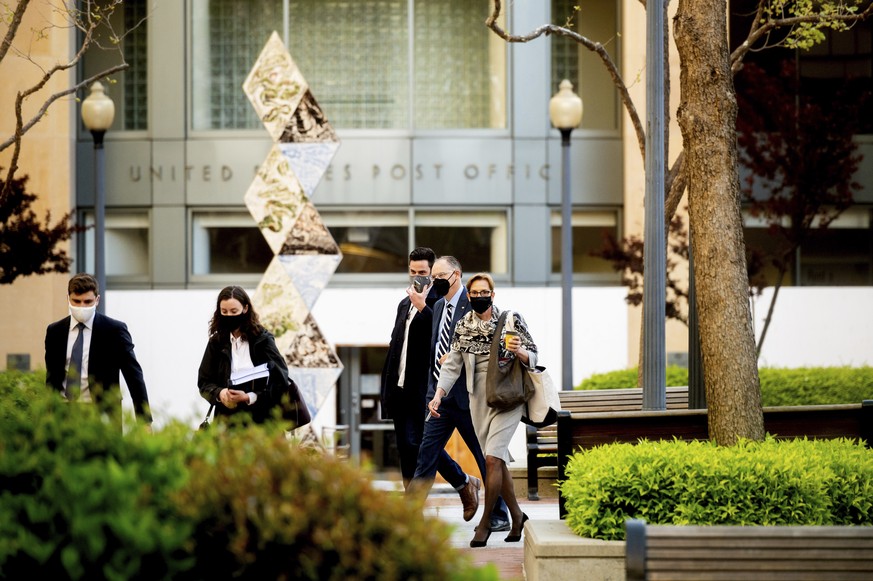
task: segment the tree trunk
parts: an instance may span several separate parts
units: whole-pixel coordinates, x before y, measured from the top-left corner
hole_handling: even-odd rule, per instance
[[[692,239],[702,355],[708,408],[710,437],[719,445],[732,445],[740,438],[759,440],[764,437],[763,416],[749,297],[739,196],[735,127],[737,106],[730,68],[725,0],[680,0],[674,22],[674,32],[681,63],[680,83],[681,101],[677,116],[682,134],[688,174],[689,215],[695,235]]]

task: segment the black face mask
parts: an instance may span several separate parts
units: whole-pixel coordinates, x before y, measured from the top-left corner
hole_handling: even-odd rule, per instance
[[[433,279],[433,291],[436,296],[441,298],[447,295],[449,290],[451,286],[449,279]]]
[[[227,315],[221,315],[218,322],[219,329],[225,333],[230,333],[240,328],[247,318],[247,313],[240,314],[231,316]]]
[[[476,297],[470,298],[471,307],[477,314],[482,314],[488,310],[492,305],[492,297]]]

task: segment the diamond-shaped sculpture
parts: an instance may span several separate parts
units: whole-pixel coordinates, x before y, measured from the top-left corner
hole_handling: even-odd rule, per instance
[[[312,94],[308,84],[277,34],[273,32],[242,87],[275,143],[244,197],[246,205],[275,255],[253,295],[263,325],[274,334],[278,350],[285,356],[292,377],[299,386],[314,418],[327,399],[342,371],[342,365],[332,347],[323,336],[310,311],[343,257],[340,250],[310,199],[340,145],[335,132]]]
[[[308,90],[308,85],[276,32],[274,30],[251,71],[243,84],[243,89],[274,142],[278,141],[290,126],[299,105]]]
[[[260,229],[274,253],[278,254],[308,202],[303,189],[291,168],[291,164],[278,147],[274,146],[265,161],[259,169],[244,198],[245,204],[255,219]]]

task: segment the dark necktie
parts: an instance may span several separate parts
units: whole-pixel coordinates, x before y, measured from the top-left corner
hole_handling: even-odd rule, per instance
[[[85,325],[81,322],[76,325],[79,332],[72,349],[71,356],[66,379],[66,398],[71,401],[77,399],[81,391],[81,381],[83,362],[83,353],[84,333]]]
[[[453,305],[447,302],[445,320],[439,335],[435,357],[435,364],[433,374],[435,379],[439,379],[439,372],[441,365],[440,360],[444,354],[448,351],[451,333],[453,309]]]

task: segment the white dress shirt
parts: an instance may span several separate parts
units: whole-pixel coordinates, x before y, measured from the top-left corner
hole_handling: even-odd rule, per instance
[[[231,370],[233,372],[245,369],[250,369],[254,367],[251,357],[249,344],[244,335],[242,334],[238,337],[234,337],[232,332],[230,336],[231,344]],[[255,403],[257,399],[257,394],[253,392],[248,393],[249,400],[248,404],[251,405]]]
[[[418,312],[417,308],[412,304],[407,315],[403,342],[398,370],[398,380],[397,385],[402,388],[404,386],[405,378],[406,357],[407,355],[408,337],[411,321]]]

